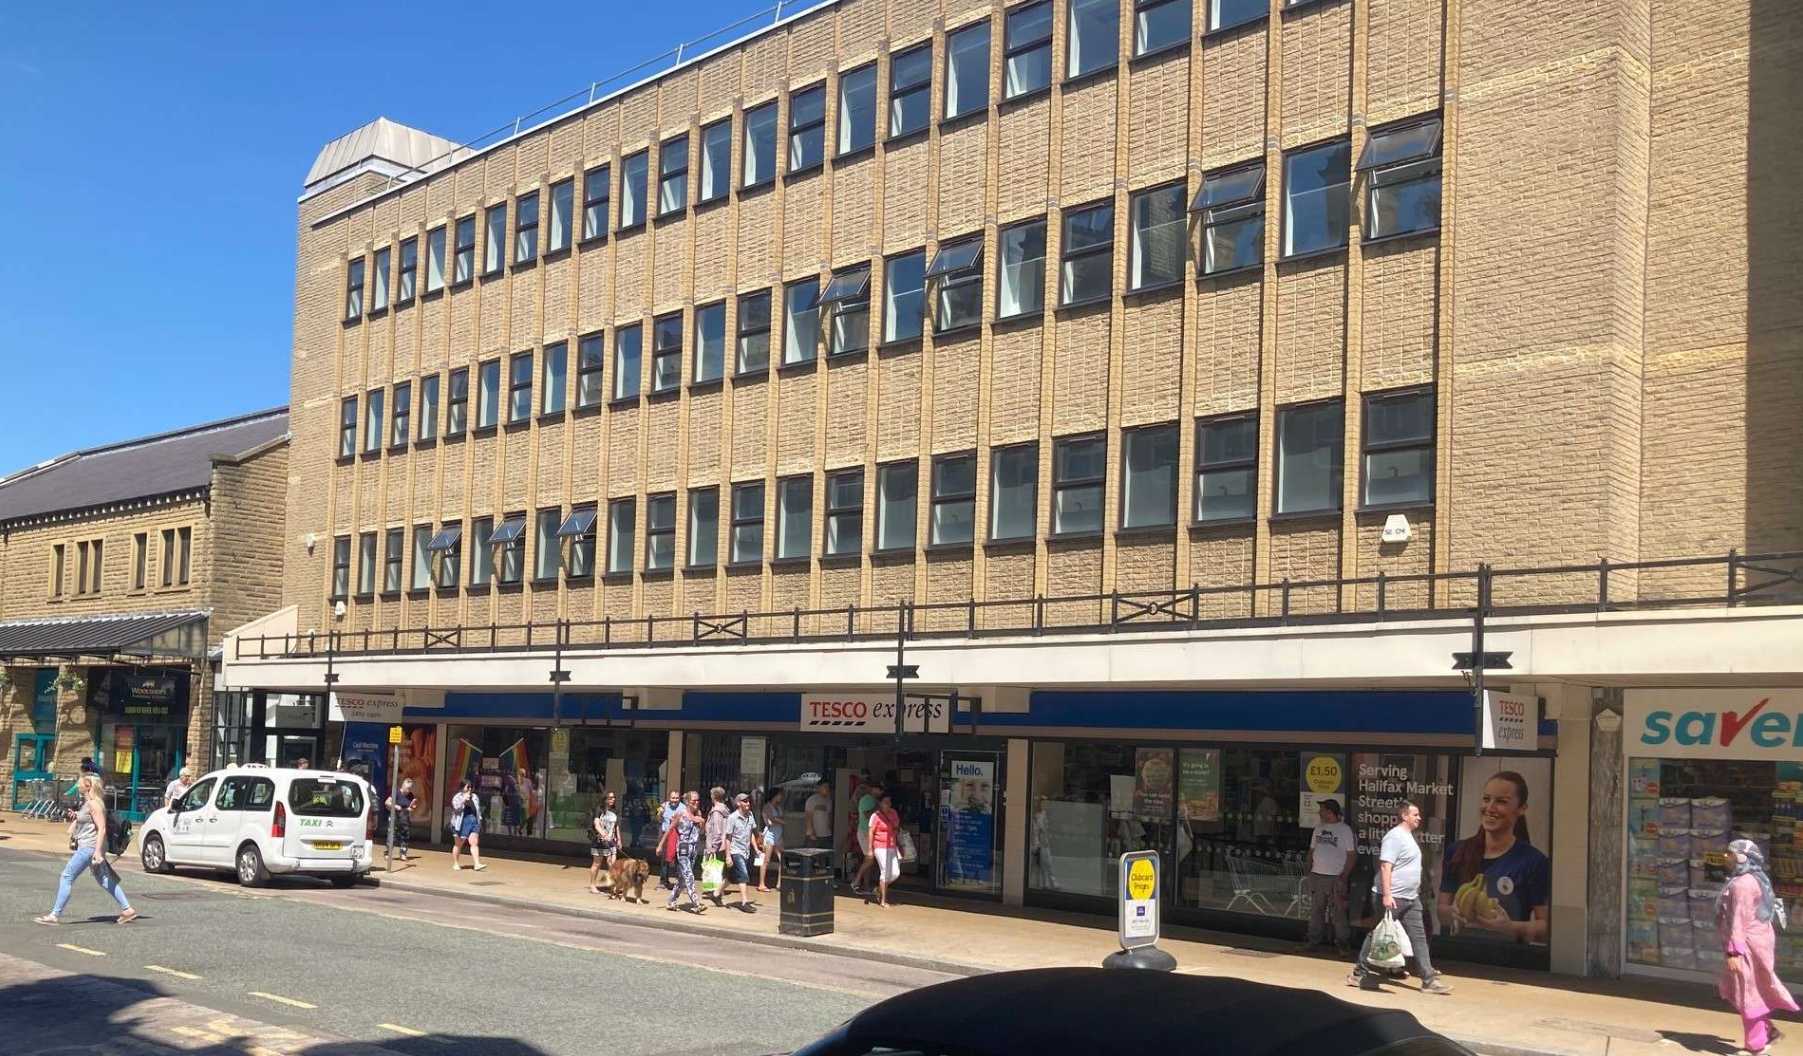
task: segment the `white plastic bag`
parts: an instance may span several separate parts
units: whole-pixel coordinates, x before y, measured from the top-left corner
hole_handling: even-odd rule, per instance
[[[916,845],[910,833],[905,831],[900,833],[898,839],[900,861],[907,863],[917,862],[918,857]]]
[[[1391,912],[1386,912],[1372,933],[1365,962],[1367,966],[1386,969],[1403,968],[1408,955],[1412,952],[1406,933]]]

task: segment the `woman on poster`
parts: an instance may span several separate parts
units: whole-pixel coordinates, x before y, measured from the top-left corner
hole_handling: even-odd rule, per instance
[[[1776,899],[1764,866],[1763,856],[1754,842],[1743,839],[1730,843],[1731,876],[1717,899],[1717,926],[1724,950],[1724,962],[1717,993],[1740,1013],[1744,1031],[1744,1052],[1753,1056],[1762,1056],[1780,1033],[1772,1024],[1773,1011],[1798,1011],[1799,1007],[1778,976],[1775,967],[1775,928],[1787,925],[1781,901]]]
[[[1501,940],[1541,944],[1548,942],[1548,907],[1550,895],[1550,863],[1546,855],[1531,844],[1527,815],[1529,790],[1524,777],[1513,771],[1500,771],[1483,786],[1478,812],[1478,832],[1450,848],[1440,880],[1439,918],[1447,932],[1488,931]]]

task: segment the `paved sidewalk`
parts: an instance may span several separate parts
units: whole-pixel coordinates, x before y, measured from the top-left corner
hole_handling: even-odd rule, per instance
[[[712,907],[702,916],[663,911],[667,893],[656,887],[655,873],[642,906],[588,893],[586,863],[486,856],[483,872],[451,870],[448,852],[415,848],[413,861],[384,874],[378,845],[377,881],[393,890],[416,890],[503,905],[528,905],[604,920],[718,935],[723,939],[812,949],[964,974],[1030,967],[1097,964],[1117,947],[1111,920],[1102,917],[1019,909],[893,892],[890,910],[868,904],[841,889],[833,934],[809,940],[779,935],[777,894],[758,895],[758,914]],[[1290,943],[1179,928],[1168,929],[1161,947],[1177,958],[1180,972],[1236,977],[1275,984],[1318,988],[1350,1001],[1409,1009],[1430,1026],[1495,1056],[1648,1056],[1686,1051],[1732,1054],[1740,1042],[1738,1019],[1707,987],[1653,982],[1582,979],[1456,963],[1442,966],[1457,991],[1448,998],[1421,994],[1410,981],[1373,995],[1345,985],[1349,964],[1297,954]],[[0,828],[0,847],[61,853],[62,828],[9,818]],[[135,868],[135,847],[123,864]]]

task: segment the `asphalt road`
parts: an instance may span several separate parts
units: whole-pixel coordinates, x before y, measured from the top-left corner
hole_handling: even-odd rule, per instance
[[[89,875],[80,877],[62,927],[35,926],[30,919],[50,908],[62,862],[42,855],[0,848],[0,1050],[14,1056],[156,1051],[155,1045],[222,1056],[335,1056],[372,1051],[407,1053],[491,1053],[501,1056],[750,1054],[788,1051],[882,997],[947,978],[935,973],[831,956],[367,887],[340,891],[306,880],[279,881],[275,888],[251,895],[222,879],[150,876],[122,869],[124,886],[142,918],[124,927],[111,923],[118,910]]]

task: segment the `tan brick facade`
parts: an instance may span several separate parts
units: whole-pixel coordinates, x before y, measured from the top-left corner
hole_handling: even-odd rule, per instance
[[[1660,0],[1610,0],[1531,11],[1489,0],[1342,0],[1273,8],[1267,21],[1203,36],[1207,4],[1196,3],[1192,46],[1134,61],[1130,4],[1124,4],[1118,69],[1063,82],[1070,21],[1056,3],[1050,92],[1001,104],[1005,8],[950,0],[844,0],[385,195],[381,178],[366,174],[301,203],[284,598],[299,605],[302,631],[636,616],[1180,588],[1533,564],[1625,560],[1803,547],[1803,256],[1795,183],[1802,19],[1772,15],[1746,0],[1701,9]],[[981,231],[985,239],[983,326],[857,357],[780,370],[783,283],[871,261],[871,345],[882,338],[882,258]],[[1306,260],[1283,262],[1284,150],[1344,136],[1356,160],[1370,127],[1435,113],[1444,119],[1442,231],[1362,246],[1366,177],[1354,177],[1349,249]],[[623,159],[649,148],[649,199],[655,213],[659,143],[690,131],[689,201],[698,197],[701,126],[733,117],[732,196],[547,256],[550,198],[541,197],[538,260],[482,275],[485,207],[573,178],[580,240],[583,172],[608,164],[617,226]],[[1179,178],[1192,198],[1207,171],[1262,158],[1266,166],[1263,266],[1233,278],[1197,278],[1195,217],[1184,283],[1159,293],[1129,294],[1130,193]],[[330,617],[333,537],[404,528],[410,585],[414,526],[462,523],[466,577],[473,517],[527,514],[526,581],[516,590],[436,590],[349,600],[344,621]],[[1410,511],[1414,540],[1380,546],[1381,515],[1359,512],[1363,393],[1434,385],[1436,502]],[[648,496],[677,494],[675,572],[533,583],[536,511],[599,502],[602,558],[610,499],[636,500],[635,568],[642,568]],[[814,557],[804,565],[685,571],[688,491],[720,488],[719,553],[727,554],[731,484],[765,481],[765,556],[772,554],[779,477],[812,474]],[[612,392],[616,327],[643,325],[647,379],[653,318],[684,314],[683,387],[588,413],[541,417],[544,347],[568,342],[567,406],[573,406],[578,338],[605,333],[604,391]],[[919,461],[918,541],[928,539],[932,455],[975,450],[977,545],[967,552],[872,557],[878,464]],[[930,133],[835,160],[839,73],[878,61],[878,115],[888,114],[889,56],[931,39],[935,50]],[[1342,509],[1302,520],[1272,519],[1278,408],[1327,397],[1345,400]],[[1235,411],[1258,414],[1257,517],[1241,525],[1193,527],[1197,419]],[[741,193],[742,113],[777,100],[780,160],[788,127],[788,96],[827,78],[826,166]],[[1178,426],[1177,526],[1120,536],[1123,429],[1162,422]],[[445,228],[447,289],[345,323],[346,263],[418,237],[423,292],[428,232]],[[1091,539],[1049,541],[1053,439],[1093,430],[1107,436],[1106,531]],[[470,367],[470,424],[478,398],[475,366],[535,353],[531,420],[446,440],[447,371]],[[1062,210],[1113,200],[1113,295],[1099,306],[1056,308]],[[1028,546],[985,547],[991,449],[1024,440],[1039,443],[1038,534]],[[996,324],[998,229],[1048,213],[1044,314]],[[441,377],[438,441],[363,453],[366,394],[421,380]],[[992,21],[989,112],[942,124],[947,31],[986,17]],[[848,564],[819,557],[826,470],[865,465],[864,557]],[[772,288],[771,373],[735,378],[736,295]],[[694,308],[726,298],[726,380],[692,386]],[[475,281],[450,284],[455,226],[477,217]],[[359,397],[357,457],[337,459],[341,399]],[[1298,593],[1298,612],[1351,602],[1330,590]],[[1210,614],[1244,615],[1244,598],[1218,596]]]

